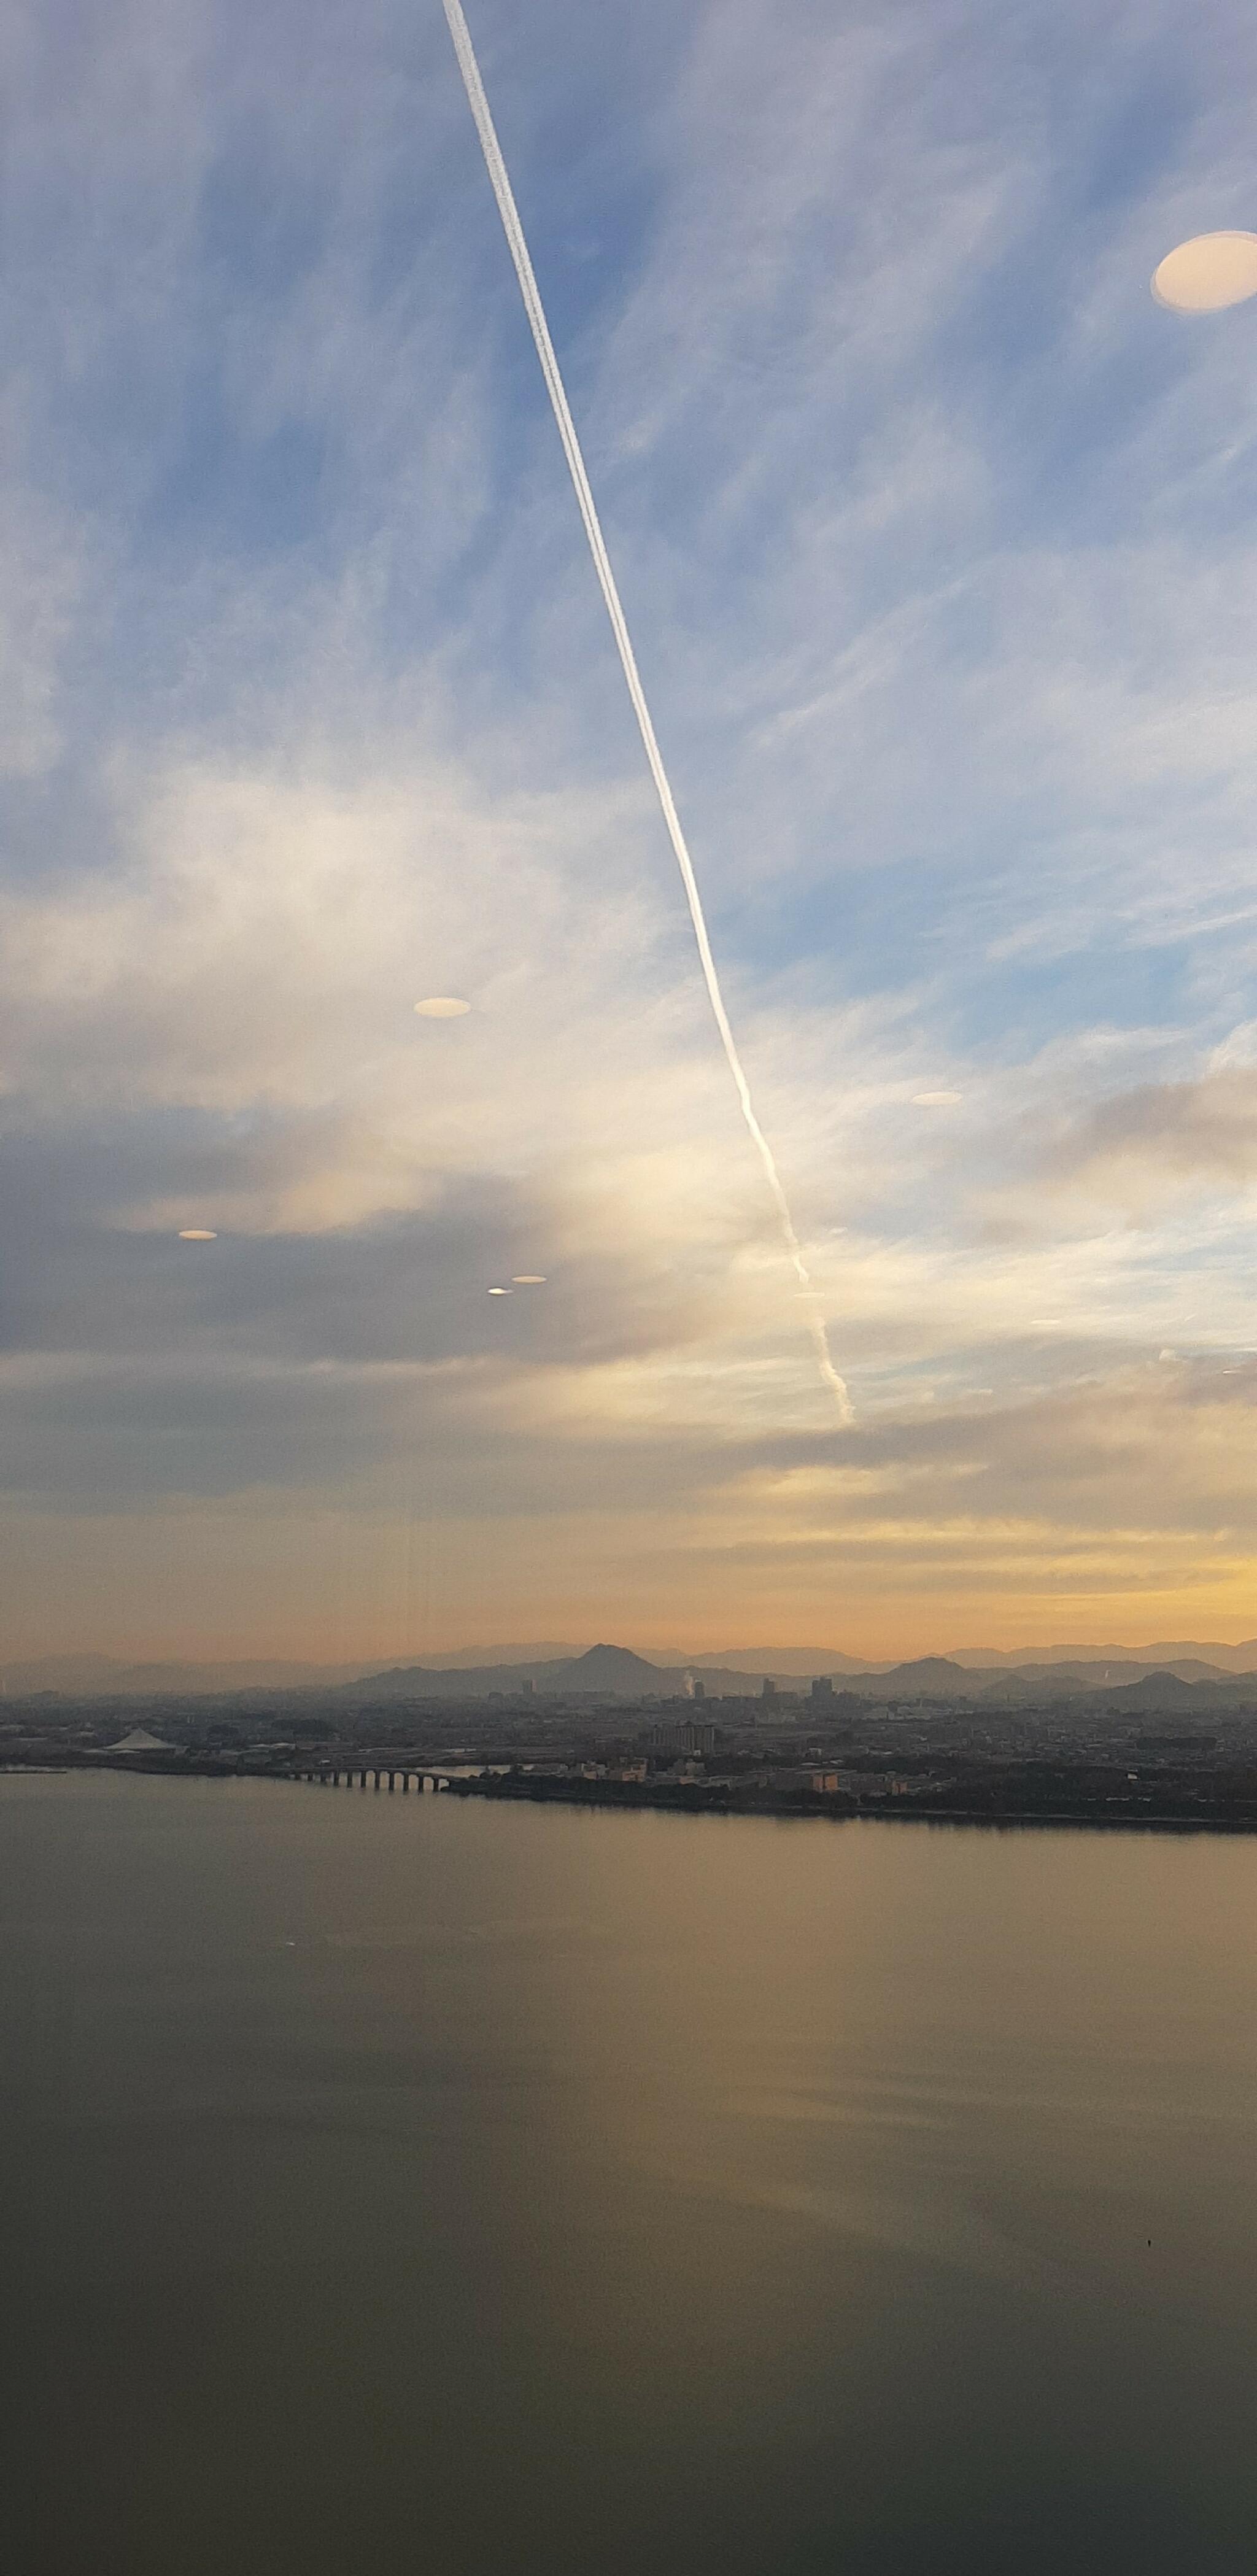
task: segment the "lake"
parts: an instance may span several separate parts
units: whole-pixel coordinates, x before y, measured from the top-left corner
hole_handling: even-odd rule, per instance
[[[0,1777],[0,2322],[5,2576],[771,2576],[1247,2576],[1257,2562],[1257,1839],[674,1817],[313,1788],[74,1774]]]

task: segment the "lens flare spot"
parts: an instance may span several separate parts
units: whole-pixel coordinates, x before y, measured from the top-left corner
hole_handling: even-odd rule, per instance
[[[532,1286],[546,1284],[545,1274],[514,1274],[512,1284],[516,1286]]]
[[[1151,280],[1152,294],[1164,307],[1186,315],[1221,310],[1257,294],[1257,233],[1246,231],[1221,231],[1197,236],[1178,246],[1161,261]]]
[[[490,1296],[499,1297],[509,1296],[512,1292],[511,1288],[504,1286],[496,1285],[490,1287],[487,1292]]]
[[[468,1014],[471,1008],[470,1002],[463,998],[448,996],[432,996],[417,1001],[414,1006],[416,1014],[430,1019],[441,1020],[458,1018]]]
[[[177,1239],[187,1242],[202,1243],[217,1240],[217,1233],[211,1230],[195,1228],[181,1229]]]

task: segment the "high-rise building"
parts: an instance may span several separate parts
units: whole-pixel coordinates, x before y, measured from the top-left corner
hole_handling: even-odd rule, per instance
[[[652,1751],[692,1756],[709,1755],[715,1750],[716,1727],[713,1721],[687,1720],[661,1723],[650,1730],[647,1740]]]

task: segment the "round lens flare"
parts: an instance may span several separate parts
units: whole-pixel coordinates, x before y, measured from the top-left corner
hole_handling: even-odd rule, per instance
[[[413,1007],[417,1015],[436,1020],[454,1019],[469,1014],[472,1005],[464,998],[448,996],[434,996],[418,1000]]]
[[[939,1089],[920,1093],[913,1096],[912,1105],[929,1108],[954,1106],[960,1103],[962,1096],[957,1090]]]
[[[190,1228],[180,1230],[178,1240],[196,1243],[211,1242],[217,1240],[217,1233],[208,1229]]]
[[[1151,282],[1152,294],[1164,307],[1183,314],[1207,313],[1229,307],[1257,294],[1257,233],[1246,231],[1221,231],[1194,237],[1171,251],[1158,265]]]
[[[545,1274],[514,1274],[512,1284],[516,1286],[532,1286],[546,1284]]]
[[[491,1286],[487,1292],[490,1296],[499,1297],[509,1296],[512,1292],[511,1288],[504,1286]]]

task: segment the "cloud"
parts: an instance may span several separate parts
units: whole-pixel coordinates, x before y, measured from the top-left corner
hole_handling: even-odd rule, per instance
[[[1080,1194],[1139,1215],[1184,1192],[1243,1191],[1257,1176],[1257,1073],[1238,1069],[1213,1073],[1193,1082],[1150,1084],[1108,1095],[1070,1123],[1044,1153],[1038,1177],[1049,1189]]]
[[[1252,714],[1247,342],[1175,330],[1146,294],[1155,259],[1187,231],[1246,218],[1251,162],[1237,0],[1190,34],[1170,7],[1040,18],[973,0],[871,20],[793,0],[603,17],[547,0],[526,25],[486,4],[476,25],[746,1054],[861,1418],[849,1442],[819,1423],[805,1339],[726,1080],[440,18],[216,4],[207,12],[108,8],[91,41],[54,9],[18,51],[2,342],[12,374],[0,508],[16,623],[0,633],[0,1201],[7,1251],[0,1331],[15,1612],[41,1618],[36,1542],[88,1630],[106,1597],[144,1617],[168,1516],[221,1619],[321,1619],[298,1531],[324,1511],[400,1547],[408,1512],[441,1532],[447,1617],[473,1620],[489,1527],[503,1618],[581,1634],[580,1599],[638,1609],[647,1638],[694,1587],[817,1634],[837,1597],[848,1624],[976,1604],[1238,1584],[1252,1307]],[[415,1000],[449,993],[474,1005],[449,1025],[416,1018]],[[484,1288],[537,1270],[546,1292],[490,1301]],[[79,1558],[48,1538],[73,1513]]]

